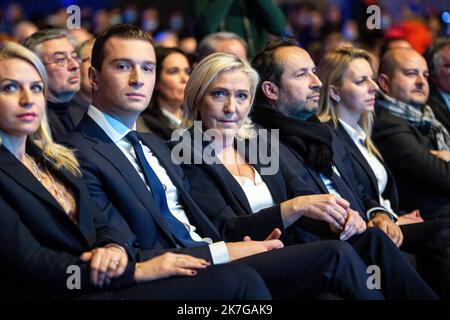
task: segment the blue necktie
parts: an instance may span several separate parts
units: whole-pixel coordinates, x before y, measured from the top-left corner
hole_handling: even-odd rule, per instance
[[[164,218],[172,234],[180,243],[186,247],[199,246],[206,244],[202,241],[195,241],[191,238],[187,229],[170,211],[167,202],[164,187],[155,173],[147,161],[144,155],[143,149],[139,141],[139,137],[136,131],[130,131],[125,137],[131,144],[135,151],[138,162],[142,169],[147,183],[150,186],[154,199],[158,206],[161,214]]]

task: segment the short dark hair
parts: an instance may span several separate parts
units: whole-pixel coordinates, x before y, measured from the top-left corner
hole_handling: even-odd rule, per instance
[[[101,67],[104,59],[105,59],[104,47],[108,40],[113,37],[116,37],[124,39],[131,39],[147,41],[153,46],[153,41],[150,35],[140,28],[134,25],[130,24],[119,24],[115,25],[108,29],[96,38],[92,51],[91,64],[96,70],[101,71]]]
[[[299,47],[299,43],[293,38],[288,37],[280,40],[275,40],[268,43],[261,51],[256,54],[252,60],[252,66],[258,73],[260,77],[260,83],[258,86],[256,94],[256,101],[266,101],[265,96],[262,91],[261,84],[264,81],[269,81],[279,86],[282,74],[283,74],[283,65],[277,57],[277,51],[282,48],[287,47]]]

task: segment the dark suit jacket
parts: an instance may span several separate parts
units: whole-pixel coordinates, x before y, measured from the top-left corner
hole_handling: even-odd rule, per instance
[[[365,192],[363,187],[358,181],[355,175],[355,170],[352,163],[350,155],[342,141],[338,138],[332,130],[332,136],[333,162],[341,176],[334,174],[331,180],[335,183],[335,186],[340,195],[349,202],[352,209],[360,213],[361,217],[367,221],[366,211],[372,208],[381,206],[378,201],[372,198]],[[324,194],[329,193],[320,175],[320,173],[306,165],[302,157],[289,145],[280,144],[280,152],[281,156],[289,166],[289,170],[296,172],[313,189],[315,194]]]
[[[427,103],[432,109],[435,115],[436,119],[442,123],[450,133],[450,112],[443,97],[442,96],[434,85],[430,83],[430,91],[429,98]]]
[[[220,232],[223,238],[228,241],[239,241],[247,235],[256,240],[263,240],[275,228],[279,228],[282,232],[281,240],[286,244],[306,243],[324,238],[335,237],[330,231],[326,223],[305,217],[301,218],[295,223],[285,230],[283,224],[280,211],[280,204],[285,201],[294,197],[318,193],[309,184],[301,179],[297,172],[292,170],[284,161],[284,157],[276,147],[271,147],[270,138],[259,136],[245,141],[245,150],[240,150],[240,152],[261,176],[268,188],[275,204],[254,214],[243,189],[225,167],[214,155],[201,163],[195,162],[193,157],[207,157],[210,153],[209,142],[205,142],[200,146],[194,146],[192,139],[183,138],[180,143],[170,142],[175,155],[185,150],[193,150],[190,156],[191,160],[190,164],[184,162],[182,166],[191,186],[191,195]],[[273,163],[278,163],[274,174],[268,174],[264,169],[274,168]],[[267,163],[267,159],[260,159],[260,152],[268,153],[264,157],[270,157],[272,163]],[[191,128],[189,136],[196,136]],[[258,146],[250,152],[250,145]],[[260,148],[261,145],[267,146],[263,152]]]
[[[127,234],[136,236],[138,241],[136,245],[142,249],[151,250],[156,254],[168,251],[178,251],[211,260],[210,249],[206,246],[181,248],[172,235],[164,219],[159,213],[159,209],[151,193],[139,175],[123,153],[110,139],[106,134],[89,116],[85,115],[78,128],[79,132],[67,137],[66,143],[78,149],[77,155],[80,161],[84,179],[91,195],[99,206],[107,215],[109,221],[118,229]],[[152,134],[141,134],[142,142],[149,147],[162,165],[177,188],[179,193],[180,200],[191,223],[197,227],[197,231],[201,236],[210,238],[214,241],[219,241],[220,237],[218,232],[189,195],[189,186],[184,178],[184,174],[181,168],[172,162],[170,150],[161,139]],[[149,254],[145,258],[150,258]]]
[[[64,170],[57,170],[48,161],[47,164],[53,174],[72,189],[77,197],[78,209],[78,224],[74,223],[66,214],[58,203],[46,189],[20,161],[4,147],[0,147],[0,223],[1,227],[0,238],[0,255],[2,259],[2,295],[26,297],[36,296],[40,297],[74,295],[80,295],[93,289],[89,283],[89,265],[78,258],[82,253],[110,243],[117,243],[132,251],[130,243],[126,237],[110,227],[100,211],[92,200],[83,181]],[[66,283],[69,276],[66,269],[72,265],[78,265],[81,270],[81,290],[68,290]],[[117,281],[116,285],[129,284],[133,283],[134,265],[130,263],[124,275]],[[42,152],[36,147],[30,146],[28,152],[40,158]]]
[[[344,142],[347,149],[351,156],[351,159],[355,173],[359,183],[363,186],[365,192],[373,199],[377,199],[379,195],[378,182],[376,177],[369,164],[342,125],[339,123],[337,128],[335,130],[336,135]],[[400,213],[397,186],[393,175],[390,170],[382,159],[379,159],[387,171],[388,179],[386,187],[382,195],[384,199],[390,200],[391,206],[396,213]]]
[[[450,212],[450,164],[430,154],[430,150],[437,148],[431,138],[402,119],[394,116],[382,109],[378,108],[373,131],[373,138],[383,157],[395,177],[398,184],[400,204],[403,210],[410,211],[419,208],[424,219],[429,219],[440,216],[449,216]]]
[[[78,97],[74,97],[69,103],[57,104],[47,101],[47,115],[53,138],[57,141],[61,141],[63,137],[71,132],[75,131],[80,121],[86,112],[88,108],[89,104],[85,103]],[[67,119],[62,119],[62,117],[56,109],[61,108],[67,109]]]
[[[70,102],[69,111],[74,127],[77,128],[83,117],[89,108],[90,102],[85,100],[81,96],[77,95],[73,97],[73,98]]]
[[[137,130],[144,132],[151,132],[159,137],[164,140],[170,140],[172,133],[175,128],[171,125],[166,116],[161,112],[160,108],[156,105],[151,105],[147,109],[139,118]]]

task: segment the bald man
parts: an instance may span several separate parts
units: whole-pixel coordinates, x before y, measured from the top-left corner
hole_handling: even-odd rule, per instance
[[[445,128],[436,118],[431,108],[426,105],[429,93],[428,70],[426,61],[420,54],[412,49],[399,48],[387,51],[381,60],[379,76],[379,85],[382,91],[377,97],[376,104],[376,115],[373,136],[374,140],[388,166],[393,172],[398,183],[401,207],[408,211],[419,209],[425,220],[450,216],[450,151],[450,137],[448,132]]]

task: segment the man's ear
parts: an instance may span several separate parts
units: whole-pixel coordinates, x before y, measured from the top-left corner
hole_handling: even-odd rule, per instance
[[[386,74],[380,73],[378,77],[378,84],[382,91],[387,92],[385,93],[389,94],[389,85],[390,81],[388,76]]]
[[[330,85],[329,92],[329,96],[330,94],[331,99],[337,103],[340,103],[341,100],[340,95],[337,89],[334,85]]]
[[[88,73],[89,81],[94,91],[98,89],[97,72],[97,71],[94,67],[90,66],[88,70]]]
[[[261,85],[262,90],[266,97],[271,100],[275,100],[275,101],[279,99],[279,90],[278,86],[273,83],[269,81],[263,81]]]

